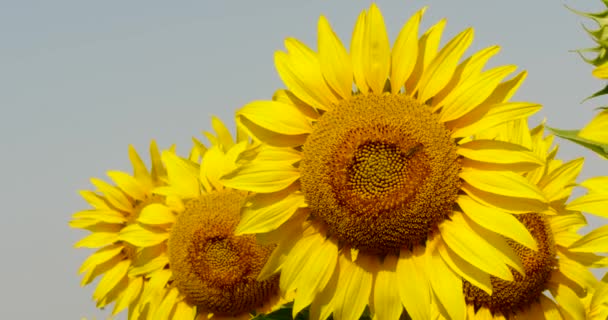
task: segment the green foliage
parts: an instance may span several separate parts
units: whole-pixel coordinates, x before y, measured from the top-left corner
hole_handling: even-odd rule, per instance
[[[562,130],[548,127],[554,134],[564,139],[571,141],[597,153],[604,158],[608,159],[608,145],[595,142],[579,137],[578,134],[580,130]]]

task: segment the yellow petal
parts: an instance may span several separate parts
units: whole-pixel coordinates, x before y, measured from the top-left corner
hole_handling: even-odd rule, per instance
[[[169,261],[167,254],[163,252],[159,254],[159,255],[145,259],[142,259],[139,253],[135,263],[129,271],[129,276],[133,277],[137,276],[146,275],[163,268],[168,265]],[[149,249],[154,247],[146,247],[148,248],[143,248],[143,250]],[[162,249],[165,251],[167,249]]]
[[[554,234],[571,231],[575,231],[579,229],[587,224],[585,217],[580,213],[576,212],[550,217],[549,221],[551,230]]]
[[[152,140],[150,145],[151,167],[151,174],[154,181],[159,181],[167,175],[165,168],[162,163],[161,157],[156,141]]]
[[[444,312],[447,313],[446,317],[450,319],[464,319],[466,312],[466,307],[463,292],[463,283],[462,278],[455,273],[447,266],[439,255],[435,253],[428,256],[427,261],[430,281],[432,285],[433,292]]]
[[[365,40],[367,13],[364,9],[359,15],[354,28],[350,46],[354,80],[357,87],[361,93],[366,94],[368,93],[369,89],[364,68],[364,55],[366,55],[363,44]]]
[[[101,279],[96,288],[93,294],[93,298],[96,300],[100,300],[106,296],[126,275],[128,269],[130,265],[130,260],[124,260],[119,262],[115,267],[107,271]]]
[[[311,248],[312,251],[309,259],[303,262],[305,272],[301,272],[296,282],[297,292],[293,307],[292,315],[295,320],[296,313],[298,313],[312,302],[315,296],[325,288],[335,271],[338,258],[338,246],[329,239],[324,239],[320,236],[322,242]]]
[[[225,172],[224,168],[229,162],[219,147],[215,146],[208,149],[208,150],[203,157],[199,173],[199,179],[201,183],[206,189],[209,192],[213,190],[219,190],[223,189],[223,185],[220,181],[220,178]]]
[[[120,254],[123,249],[123,246],[119,244],[114,244],[100,249],[91,255],[84,261],[79,269],[78,273],[83,273],[89,269],[93,268],[110,260]]]
[[[124,193],[119,189],[115,187],[102,180],[96,178],[92,178],[91,183],[102,193],[103,193],[109,203],[115,208],[122,211],[126,212],[130,212],[133,208],[131,203]]]
[[[360,256],[356,263],[348,260],[343,254],[339,260],[340,268],[338,287],[336,293],[336,298],[334,314],[334,319],[358,319],[362,314],[365,308],[368,303],[372,287],[373,278],[371,273],[358,264],[365,258]]]
[[[523,118],[526,118],[540,110],[542,106],[538,104],[519,102],[510,102],[493,105],[479,120],[470,124],[460,127],[449,125],[450,128],[454,128],[452,135],[453,138],[464,137],[486,130],[506,122]]]
[[[305,201],[303,194],[299,192],[289,192],[291,193],[281,195],[275,194],[257,194],[253,200],[253,206],[244,209],[239,224],[234,234],[262,233],[271,231],[277,228],[293,215],[298,208],[304,205]]]
[[[391,82],[391,90],[394,95],[399,92],[413,71],[416,64],[418,53],[418,32],[420,23],[426,9],[426,6],[413,15],[402,28],[394,44],[391,54],[391,74],[390,78]]]
[[[79,191],[79,193],[83,198],[88,203],[96,209],[111,209],[107,202],[105,198],[92,191],[88,190],[81,190],[83,191]]]
[[[598,66],[592,71],[592,75],[600,79],[607,79],[608,77],[608,63],[604,62],[604,63]]]
[[[144,185],[148,189],[152,187],[152,178],[144,163],[132,145],[129,145],[129,157],[133,167],[134,171],[134,177]]]
[[[101,209],[99,210],[89,210],[81,211],[76,213],[71,216],[75,219],[85,219],[94,220],[98,222],[103,222],[113,224],[121,224],[126,222],[126,218],[124,214],[114,210],[107,210]]]
[[[97,248],[106,246],[110,245],[119,240],[117,231],[109,231],[107,232],[95,232],[89,235],[77,242],[74,246],[76,248],[84,247],[89,248]]]
[[[586,180],[581,183],[581,185],[589,190],[589,192],[604,192],[608,193],[608,176],[601,176],[597,177],[593,177]]]
[[[97,277],[105,273],[115,267],[119,262],[124,260],[125,256],[123,254],[119,254],[106,261],[92,267],[86,270],[80,284],[82,286],[89,284]]]
[[[164,205],[155,203],[148,205],[142,209],[137,219],[138,222],[145,224],[155,225],[164,224],[173,224],[175,221],[175,216],[171,210]]]
[[[350,58],[345,48],[340,40],[336,35],[325,17],[321,16],[318,23],[318,45],[320,66],[323,73],[324,78],[332,89],[339,94],[342,98],[346,99],[350,98],[352,92],[353,72]]]
[[[277,71],[287,88],[297,96],[301,100],[317,109],[324,110],[329,110],[337,100],[325,82],[317,54],[296,39],[290,38],[284,42],[289,52],[288,54],[280,51],[275,53],[275,64]]]
[[[312,127],[309,121],[298,108],[293,105],[276,101],[255,101],[247,104],[236,113],[237,116],[241,116],[261,127],[274,132],[286,135],[294,135],[312,133]]]
[[[604,144],[608,144],[608,111],[606,109],[600,113],[587,124],[579,133],[579,137]]]
[[[608,251],[608,225],[604,225],[593,230],[569,246],[569,250],[576,252],[604,252]]]
[[[230,132],[219,118],[212,116],[211,118],[212,122],[212,126],[217,135],[218,140],[222,146],[222,150],[226,151],[233,147],[235,143]]]
[[[200,196],[200,190],[199,181],[197,177],[199,173],[198,169],[194,163],[180,157],[169,151],[164,151],[162,154],[162,159],[166,166],[169,180],[171,188],[175,189],[179,196],[185,198],[194,198]]]
[[[500,195],[475,188],[469,184],[465,183],[460,188],[464,191],[473,199],[487,206],[499,208],[504,211],[517,214],[533,212],[545,213],[548,209],[548,204],[544,201],[530,199],[518,198],[515,202],[513,197],[505,196]]]
[[[454,120],[468,113],[488,98],[502,80],[517,68],[514,66],[504,66],[489,70],[475,77],[465,81],[453,89],[437,107],[442,106],[440,114],[440,120],[444,122]]]
[[[447,220],[439,225],[441,237],[447,246],[455,253],[477,268],[482,270],[487,273],[508,281],[514,280],[511,272],[505,263],[503,256],[493,245],[472,230],[465,221],[461,214],[455,213],[452,217],[451,221]]]
[[[261,145],[259,150],[253,161],[261,163],[274,162],[283,162],[287,164],[294,164],[302,159],[302,153],[292,148],[278,148],[265,145]]]
[[[146,186],[141,183],[134,177],[126,173],[119,171],[110,171],[106,173],[118,187],[124,192],[131,197],[138,200],[142,200],[146,198],[150,189],[146,189]]]
[[[584,162],[584,158],[579,158],[568,162],[551,171],[550,173],[541,179],[538,184],[550,202],[562,200],[566,200],[570,196],[572,189],[575,185],[575,181],[581,170]]]
[[[235,120],[240,127],[247,131],[247,134],[251,136],[254,141],[261,142],[276,147],[295,147],[303,145],[309,134],[291,135],[285,135],[274,132],[264,128],[244,117],[237,115]]]
[[[164,298],[162,302],[159,306],[156,312],[156,319],[174,319],[174,314],[173,316],[172,311],[176,303],[179,293],[178,289],[174,286],[167,294]]]
[[[175,306],[175,310],[173,314],[174,318],[177,319],[195,319],[197,312],[196,307],[192,306],[188,303],[185,301],[179,301]]]
[[[427,272],[430,271],[426,268],[424,247],[418,245],[411,254],[408,250],[401,250],[397,264],[396,271],[398,279],[394,284],[398,288],[400,300],[412,319],[430,319],[431,288],[428,279]]]
[[[425,32],[418,42],[418,55],[414,69],[407,81],[405,87],[407,93],[414,94],[421,76],[433,59],[436,57],[442,34],[446,24],[446,20],[442,19]]]
[[[468,281],[476,287],[481,289],[491,296],[492,293],[492,285],[490,279],[490,275],[474,266],[454,252],[444,244],[438,242],[437,249],[443,260],[452,270],[464,279]]]
[[[487,140],[474,140],[463,144],[459,146],[457,153],[469,159],[484,162],[505,164],[518,163],[531,163],[539,165],[543,165],[545,161],[526,148],[517,144],[495,140]]]
[[[473,221],[480,226],[509,238],[533,250],[538,250],[538,246],[536,241],[522,223],[510,214],[497,208],[484,205],[474,200],[470,196],[460,195],[457,200],[458,204],[465,214]]]
[[[596,284],[597,280],[591,271],[577,262],[560,256],[558,263],[558,270],[560,274],[561,274],[571,281],[574,282],[575,286],[571,286],[571,289],[576,289],[573,287],[577,286],[580,287],[577,293],[580,296],[584,296],[587,292],[592,291]]]
[[[441,90],[450,80],[456,68],[461,57],[473,40],[473,29],[469,28],[462,32],[454,38],[447,44],[442,49],[423,72],[417,87],[419,100],[424,102],[431,98]]]
[[[561,320],[563,319],[559,312],[559,311],[554,301],[548,298],[543,294],[541,294],[540,299],[540,304],[543,310],[544,314],[545,320]]]
[[[129,306],[138,296],[141,292],[143,285],[143,277],[138,277],[129,279],[128,285],[126,289],[120,293],[113,310],[112,313],[113,316],[117,314]]]
[[[571,319],[580,320],[585,320],[585,311],[581,301],[571,289],[565,285],[559,284],[555,285],[549,284],[550,289],[553,296],[558,303],[558,307],[565,315]]]
[[[155,245],[160,243],[168,239],[168,232],[165,230],[161,230],[159,229],[137,224],[133,224],[123,228],[118,236],[118,240],[125,241],[133,245],[140,247],[147,247]]]
[[[383,261],[383,265],[377,273],[375,278],[373,298],[374,304],[375,318],[380,319],[399,319],[403,309],[400,298],[398,286],[394,285],[398,282],[398,277],[396,271],[396,266],[399,259],[394,255],[387,255]]]
[[[590,194],[584,195],[575,199],[566,205],[567,210],[581,211],[603,217],[608,218],[608,194],[602,193],[594,193]]]
[[[368,84],[372,91],[377,94],[382,93],[387,79],[389,75],[390,67],[390,45],[386,29],[382,15],[375,3],[372,3],[368,12],[366,22],[365,36],[363,40],[363,70]]]
[[[322,236],[316,233],[309,236],[304,237],[299,240],[291,250],[289,255],[285,260],[281,268],[280,287],[282,292],[290,292],[296,289],[297,282],[296,281],[304,269],[305,263],[306,261],[315,258],[311,256],[315,247],[320,246],[324,240]]]
[[[245,190],[253,192],[264,193],[272,193],[283,189],[289,186],[300,177],[300,173],[298,169],[290,165],[269,163],[267,164],[251,164],[245,165],[233,173],[223,178],[222,181],[225,186],[235,189]]]
[[[504,196],[528,199],[532,199],[545,202],[546,200],[544,195],[536,186],[532,184],[524,177],[514,172],[504,171],[485,171],[463,168],[460,174],[460,177],[469,184],[478,189]]]

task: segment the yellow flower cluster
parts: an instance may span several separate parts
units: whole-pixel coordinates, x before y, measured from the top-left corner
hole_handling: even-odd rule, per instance
[[[607,285],[597,280],[589,269],[607,267],[608,225],[581,235],[578,231],[587,225],[583,212],[608,218],[608,177],[596,177],[576,184],[584,159],[560,160],[553,135],[547,134],[543,123],[529,130],[527,119],[541,108],[540,104],[510,100],[527,75],[511,64],[485,69],[486,62],[500,50],[493,45],[465,57],[475,32],[468,28],[440,46],[446,20],[441,20],[427,30],[419,31],[426,7],[416,12],[404,25],[391,45],[381,11],[374,3],[358,16],[348,50],[324,16],[319,18],[317,51],[291,37],[285,41],[286,50],[275,53],[276,68],[287,89],[277,90],[271,100],[250,102],[235,113],[236,139],[219,119],[212,118],[213,133],[207,133],[208,146],[196,140],[189,157],[178,156],[172,148],[161,152],[152,143],[150,171],[132,147],[129,151],[134,173],[109,171],[110,183],[93,178],[95,189],[81,194],[93,208],[74,214],[70,226],[92,232],[75,246],[99,249],[82,264],[83,285],[102,275],[93,296],[100,308],[114,302],[114,315],[127,308],[129,319],[169,319],[250,318],[278,310],[315,319],[444,319],[583,319],[606,316]],[[572,199],[575,186],[588,190],[584,195]]]

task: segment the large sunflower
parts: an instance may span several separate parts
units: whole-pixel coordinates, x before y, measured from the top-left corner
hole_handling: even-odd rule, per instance
[[[512,281],[511,268],[523,273],[523,265],[505,238],[537,251],[535,239],[511,213],[542,212],[549,210],[546,197],[536,186],[517,172],[542,165],[543,160],[520,144],[472,138],[476,134],[505,122],[528,117],[541,108],[538,104],[508,101],[526,76],[524,72],[504,81],[516,69],[512,65],[483,70],[486,61],[500,50],[495,46],[485,49],[460,62],[463,54],[473,40],[473,29],[467,29],[440,48],[439,43],[446,20],[442,20],[418,38],[418,28],[425,9],[418,11],[403,27],[391,50],[382,15],[374,3],[369,10],[362,12],[355,26],[349,53],[322,16],[318,25],[318,53],[292,38],[286,40],[287,52],[276,52],[276,67],[288,90],[278,91],[272,101],[254,101],[237,112],[237,118],[266,148],[248,164],[223,179],[226,186],[256,192],[237,229],[237,234],[259,233],[260,238],[279,243],[260,277],[265,278],[281,270],[280,288],[287,292],[295,290],[294,315],[310,304],[311,318],[356,319],[367,306],[379,319],[397,319],[404,308],[414,319],[428,319],[431,294],[452,319],[464,319],[466,308],[463,293],[463,278],[488,293],[492,292],[490,276]]]
[[[240,159],[256,151],[255,147],[250,145],[247,136],[239,136],[236,142],[221,121],[213,117],[213,126],[217,134],[206,134],[212,144],[208,149],[199,142],[195,142],[196,153],[185,159],[172,152],[162,152],[162,160],[167,169],[167,185],[155,188],[154,193],[166,196],[166,201],[149,209],[148,223],[162,235],[162,240],[167,246],[168,263],[165,268],[150,274],[150,285],[143,291],[141,312],[154,319],[174,319],[241,318],[248,319],[251,312],[267,312],[285,302],[280,295],[278,274],[264,281],[257,281],[257,277],[275,245],[259,245],[253,235],[235,236],[233,232],[239,222],[241,209],[246,200],[247,192],[225,188],[219,180],[220,176],[238,168]],[[147,238],[142,233],[132,238]]]
[[[588,268],[606,266],[606,258],[595,254],[607,252],[605,248],[599,248],[597,244],[582,251],[578,245],[585,242],[588,236],[583,237],[576,233],[581,227],[586,226],[586,220],[579,210],[584,209],[580,204],[579,198],[567,203],[583,164],[582,158],[566,162],[556,159],[557,148],[552,147],[553,136],[544,137],[544,125],[537,127],[529,134],[525,122],[521,121],[510,128],[503,128],[502,132],[512,132],[509,137],[494,136],[495,139],[507,138],[512,141],[520,141],[546,160],[544,165],[524,175],[542,190],[557,214],[549,215],[534,213],[517,214],[517,219],[521,221],[538,243],[539,250],[535,252],[507,239],[508,244],[517,254],[524,266],[524,273],[513,271],[514,281],[506,281],[491,276],[493,291],[492,296],[472,284],[465,282],[464,290],[469,319],[586,319],[583,299],[597,288],[597,281]],[[608,237],[608,233],[600,228],[590,233],[599,236]],[[607,198],[608,193],[602,195]]]
[[[84,274],[82,285],[90,284],[96,277],[103,275],[92,295],[99,308],[116,301],[112,312],[113,316],[129,306],[129,318],[137,319],[141,293],[148,284],[146,274],[160,270],[167,264],[166,246],[162,242],[143,246],[130,241],[129,232],[145,220],[149,213],[148,206],[164,201],[164,197],[152,194],[152,190],[162,184],[167,174],[161,163],[159,151],[154,141],[150,145],[151,163],[151,171],[149,171],[133,147],[129,146],[129,156],[135,171],[132,175],[121,171],[109,171],[108,175],[115,184],[115,186],[96,178],[91,179],[92,184],[96,187],[96,191],[80,191],[81,196],[94,208],[74,213],[70,227],[88,230],[92,233],[76,243],[74,247],[100,248],[84,261],[79,271]]]

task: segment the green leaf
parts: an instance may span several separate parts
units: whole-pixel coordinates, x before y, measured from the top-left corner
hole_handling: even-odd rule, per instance
[[[604,88],[598,91],[592,95],[583,100],[583,102],[584,102],[590,99],[603,95],[608,94],[608,86],[607,84]]]
[[[608,159],[608,145],[595,142],[579,137],[578,134],[580,130],[564,130],[548,127],[546,127],[550,130],[556,135],[562,138],[578,144],[588,149],[597,153],[601,156]]]

